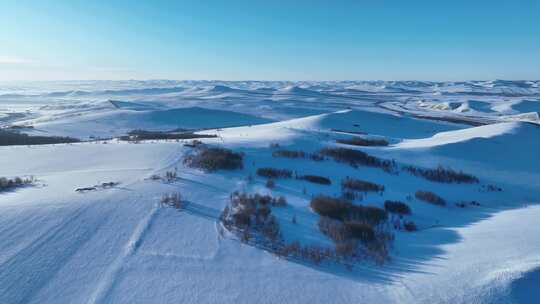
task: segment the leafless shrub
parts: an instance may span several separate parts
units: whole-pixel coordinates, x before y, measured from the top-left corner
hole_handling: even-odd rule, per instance
[[[329,185],[331,184],[331,180],[327,178],[322,176],[312,175],[303,175],[301,176],[297,176],[296,178],[301,180],[305,180],[310,182],[325,185]]]
[[[273,189],[275,186],[275,184],[273,180],[272,179],[268,179],[265,184],[265,186],[269,189]]]
[[[503,189],[499,187],[491,184],[487,184],[489,185],[482,185],[480,189],[480,191],[485,192],[501,192],[502,190]]]
[[[184,162],[189,166],[195,168],[199,168],[204,170],[210,172],[218,170],[232,170],[239,169],[243,168],[243,155],[239,153],[236,153],[231,150],[223,148],[214,148],[200,147],[195,155],[190,155],[185,158]]]
[[[11,131],[0,129],[0,146],[26,145],[37,145],[50,144],[69,143],[73,143],[80,142],[80,140],[75,138],[70,137],[48,136],[36,136],[18,132],[16,131]]]
[[[357,179],[349,178],[351,177],[345,177],[347,178],[343,179],[341,183],[342,189],[346,189],[351,190],[365,192],[384,192],[385,188],[383,185],[376,184],[371,182]]]
[[[434,193],[429,191],[423,191],[419,190],[415,192],[415,197],[420,200],[430,203],[435,205],[444,206],[446,205],[446,201],[442,198]]]
[[[284,178],[291,178],[292,176],[292,171],[287,169],[279,169],[267,167],[265,168],[258,168],[256,172],[259,176],[273,179]]]
[[[151,131],[138,129],[128,132],[128,136],[121,136],[120,140],[130,141],[153,140],[163,140],[184,139],[207,138],[215,138],[218,136],[214,134],[197,134],[190,131]]]
[[[363,242],[370,242],[375,240],[375,234],[374,230],[372,226],[364,222],[360,221],[346,221],[344,225],[349,234],[353,237],[362,241]]]
[[[396,201],[386,200],[384,204],[384,207],[387,212],[402,215],[410,215],[411,211],[410,207],[406,204],[400,201]]]
[[[19,177],[11,178],[0,177],[0,193],[5,191],[9,191],[17,188],[22,187],[33,184],[35,180],[34,181],[34,177],[24,178]]]
[[[461,171],[456,171],[450,168],[445,168],[441,166],[434,169],[428,169],[411,166],[406,166],[402,168],[408,172],[416,176],[419,176],[431,181],[445,183],[478,183],[479,179],[473,175],[467,174]]]
[[[387,160],[378,158],[367,154],[367,153],[357,150],[350,149],[344,148],[323,148],[320,152],[322,155],[327,156],[332,158],[336,161],[346,163],[354,167],[356,167],[360,165],[364,166],[375,167],[380,168],[387,172],[391,173],[395,172],[396,165],[394,160]]]
[[[325,160],[323,156],[317,153],[307,153],[303,151],[297,150],[291,150],[279,149],[281,150],[276,150],[271,153],[275,157],[283,157],[296,159],[300,158],[313,160],[316,161],[320,161]]]
[[[151,175],[149,179],[152,180],[161,180],[161,176],[160,176],[156,174],[152,174],[154,175]]]
[[[336,142],[338,143],[350,145],[363,146],[388,146],[388,141],[384,139],[362,138],[364,137],[351,137],[353,138],[341,139],[337,139]]]
[[[342,193],[341,198],[346,200],[353,201],[360,197],[362,197],[362,194],[359,194],[353,191],[347,190],[342,190]]]
[[[183,205],[182,206],[182,201],[180,193],[172,193],[168,194],[164,194],[161,198],[160,203],[162,207],[171,207],[177,209],[182,209]]]
[[[304,158],[306,157],[306,153],[303,151],[287,150],[281,149],[283,150],[276,150],[272,152],[272,155],[275,157],[298,158]]]
[[[175,171],[167,171],[165,175],[165,178],[167,182],[171,182],[176,180],[177,178],[177,172]]]
[[[334,219],[343,220],[350,220],[361,221],[373,225],[377,225],[387,219],[387,215],[386,211],[380,208],[372,206],[361,206],[352,204],[351,202],[343,199],[330,197],[328,196],[320,195],[313,198],[310,203],[311,208],[317,213],[322,216],[326,216]]]
[[[192,143],[188,143],[184,144],[184,146],[193,148],[197,148],[201,146],[202,144],[203,146],[203,142],[199,140],[195,139],[190,142]]]
[[[254,234],[262,236],[264,242],[275,245],[281,243],[281,239],[279,223],[273,215],[270,206],[276,206],[281,198],[274,198],[268,195],[250,194],[235,192],[231,195],[230,206],[226,207],[222,213],[220,218],[225,227],[237,232],[243,240],[250,241],[244,237]]]
[[[318,227],[321,233],[325,235],[331,239],[335,242],[343,242],[351,237],[345,225],[342,221],[336,220],[326,216],[320,216],[318,223]]]
[[[343,219],[347,214],[350,210],[352,205],[349,201],[337,198],[321,195],[313,197],[310,203],[310,207],[317,213],[322,216],[326,216],[335,219]]]
[[[417,229],[417,227],[415,223],[411,221],[405,221],[403,225],[405,230],[410,232],[418,230]]]

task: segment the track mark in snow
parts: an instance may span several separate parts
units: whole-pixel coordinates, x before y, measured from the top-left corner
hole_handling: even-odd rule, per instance
[[[150,227],[159,207],[155,205],[148,215],[139,222],[121,253],[111,264],[104,274],[103,276],[87,303],[91,304],[103,302],[107,295],[114,285],[117,276],[120,271],[121,270],[125,260],[135,252],[140,245],[145,234]]]
[[[31,300],[61,269],[63,265],[69,261],[86,242],[90,240],[101,225],[106,221],[108,217],[87,215],[87,207],[79,209],[66,220],[47,231],[40,237],[0,266],[0,303],[25,303]]]

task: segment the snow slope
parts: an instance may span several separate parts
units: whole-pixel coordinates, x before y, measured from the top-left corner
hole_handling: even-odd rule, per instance
[[[80,137],[121,135],[134,128],[167,130],[180,127],[203,129],[219,138],[202,139],[207,144],[227,147],[245,154],[244,168],[238,171],[207,173],[183,166],[183,156],[191,150],[181,141],[150,141],[134,144],[113,140],[53,145],[0,147],[1,176],[36,176],[37,184],[0,194],[0,303],[452,303],[532,303],[540,265],[540,243],[536,241],[540,228],[536,223],[540,212],[540,168],[536,159],[540,153],[540,127],[528,122],[502,122],[478,127],[419,118],[381,108],[375,99],[404,94],[430,94],[430,90],[464,91],[501,93],[496,88],[517,87],[511,92],[536,95],[537,87],[524,83],[392,83],[381,89],[382,83],[204,83],[134,83],[75,84],[77,88],[55,83],[59,91],[93,91],[91,99],[35,101],[36,97],[52,93],[49,89],[27,85],[8,89],[2,87],[3,92],[29,96],[22,112],[7,97],[0,102],[6,113],[23,113],[14,123],[34,125],[36,133],[60,134]],[[234,190],[285,195],[290,206],[275,211],[287,239],[309,244],[330,242],[315,229],[318,216],[309,209],[309,199],[316,194],[340,195],[340,180],[347,175],[386,185],[384,194],[367,194],[361,203],[380,206],[388,199],[408,201],[420,231],[412,233],[396,230],[391,262],[381,266],[366,262],[347,270],[337,265],[301,263],[278,258],[267,252],[241,243],[227,233],[221,233],[217,218]],[[385,147],[348,147],[398,161],[398,165],[447,166],[478,176],[480,184],[439,184],[402,172],[397,176],[372,167],[356,168],[329,160],[321,162],[273,157],[269,143],[277,143],[284,148],[315,152],[326,146],[342,146],[335,139],[354,135],[385,137],[391,144]],[[334,182],[330,185],[310,184],[297,179],[277,180],[275,189],[264,188],[266,180],[255,175],[256,168],[270,166],[329,177]],[[430,189],[449,201],[445,208],[406,198],[419,189]],[[256,102],[243,95],[261,91],[267,103],[272,117],[288,117],[293,119],[274,121],[249,109]],[[189,203],[183,211],[159,206],[161,195],[179,191]],[[125,90],[115,108],[99,95],[108,90]],[[184,100],[213,96],[205,108],[184,107]],[[170,183],[148,178],[153,175],[177,170],[178,178]],[[118,181],[118,186],[80,193],[74,189]],[[453,204],[465,200],[478,200],[482,205],[460,208]],[[483,185],[502,187],[502,192],[484,191]],[[351,86],[367,91],[345,96]],[[216,106],[236,102],[241,106],[230,109]],[[300,117],[299,107],[317,114]],[[150,102],[142,93],[146,90],[156,98]],[[294,215],[298,224],[290,223]],[[286,114],[289,107],[295,114]]]

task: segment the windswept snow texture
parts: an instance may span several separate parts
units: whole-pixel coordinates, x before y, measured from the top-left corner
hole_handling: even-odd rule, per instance
[[[33,185],[0,193],[0,303],[483,303],[535,303],[539,296],[540,236],[540,168],[539,81],[393,82],[376,81],[316,82],[238,82],[157,80],[153,81],[107,81],[0,83],[0,127],[34,135],[69,136],[83,139],[82,143],[32,146],[0,146],[0,177],[36,177]],[[240,243],[232,234],[222,231],[218,219],[233,190],[286,196],[289,206],[274,209],[285,239],[307,245],[333,243],[316,229],[319,216],[308,207],[313,194],[341,195],[340,181],[348,176],[384,185],[384,193],[371,193],[353,203],[382,207],[385,200],[401,200],[410,206],[418,231],[392,230],[395,236],[390,261],[380,266],[366,260],[350,269],[326,262],[319,265],[277,258],[269,252]],[[327,146],[358,149],[378,157],[395,160],[398,166],[417,166],[425,168],[450,167],[476,176],[479,184],[437,183],[402,171],[394,175],[373,167],[353,167],[343,163],[273,157],[270,144],[279,144],[280,148],[314,153]],[[240,170],[207,173],[184,165],[184,154],[193,152],[188,140],[151,140],[132,143],[116,139],[134,129],[157,131],[184,130],[219,136],[201,139],[205,144],[225,147],[244,154],[244,167]],[[272,190],[265,187],[266,180],[254,173],[261,167],[287,168],[303,175],[311,174],[330,178],[332,185],[319,185],[296,179],[276,180]],[[355,135],[388,140],[389,146],[358,147],[335,142]],[[161,195],[180,191],[186,204],[183,211],[160,206]],[[448,200],[445,207],[428,204],[414,198],[416,190],[430,190]],[[177,178],[168,182],[150,177],[176,170]],[[98,185],[94,191],[74,191]],[[120,183],[111,187],[98,186],[110,182]]]

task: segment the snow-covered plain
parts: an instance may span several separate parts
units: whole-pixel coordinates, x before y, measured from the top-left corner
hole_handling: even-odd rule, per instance
[[[540,96],[539,81],[506,81],[444,82],[273,82],[131,81],[0,83],[0,126],[29,126],[21,131],[31,134],[71,136],[91,141],[73,144],[0,147],[0,177],[35,176],[37,184],[0,194],[0,303],[534,303],[540,298],[538,268],[540,264],[540,181],[540,127],[538,118]],[[387,188],[383,195],[369,194],[359,203],[381,206],[386,199],[408,201],[419,232],[396,231],[390,261],[381,266],[365,261],[348,270],[333,264],[316,265],[280,259],[265,251],[240,243],[233,237],[219,232],[218,216],[234,190],[285,195],[290,205],[275,212],[287,239],[309,244],[330,242],[317,229],[317,216],[309,208],[310,197],[317,194],[340,195],[339,181],[346,175],[382,184]],[[399,164],[428,167],[447,166],[478,176],[479,184],[438,184],[403,172],[396,176],[368,166],[355,168],[328,160],[321,162],[273,157],[269,145],[274,142],[285,148],[314,152],[325,146],[343,146],[334,141],[360,132],[389,140],[390,146],[358,148],[370,154],[396,160]],[[207,173],[183,166],[183,157],[190,149],[181,141],[145,141],[135,144],[113,139],[133,129],[171,130],[181,128],[220,136],[201,141],[246,153],[243,170]],[[273,190],[265,188],[265,180],[255,175],[256,168],[269,166],[329,177],[333,185],[318,185],[299,180],[278,180]],[[158,206],[162,194],[179,191],[191,204],[183,211]],[[445,208],[408,198],[421,188],[438,193],[450,203]],[[112,181],[121,183],[116,187],[78,194],[75,189]],[[177,169],[178,179],[172,183],[150,180],[150,176]],[[456,207],[455,203],[474,200],[481,206]],[[486,191],[487,184],[502,187],[503,191]]]

